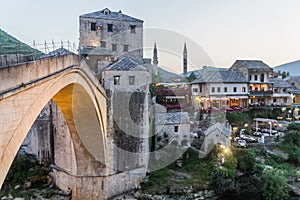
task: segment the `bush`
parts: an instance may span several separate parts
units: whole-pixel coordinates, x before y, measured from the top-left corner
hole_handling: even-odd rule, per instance
[[[290,123],[287,128],[289,130],[299,130],[300,132],[300,123]]]
[[[225,158],[225,161],[222,166],[217,167],[212,176],[211,177],[211,185],[214,190],[217,194],[221,194],[223,193],[234,189],[234,179],[237,165],[237,161],[235,157],[231,154]]]
[[[264,171],[262,177],[262,189],[263,195],[265,200],[279,200],[286,199],[288,196],[288,185],[286,177],[284,176],[280,170],[273,169],[273,170]]]
[[[230,178],[234,178],[237,166],[238,161],[237,160],[232,154],[230,155],[229,155],[225,158],[225,162],[223,163],[224,173],[225,171],[225,176],[229,177]]]
[[[238,162],[238,164],[237,165],[239,170],[240,170],[244,173],[249,174],[254,172],[256,163],[256,155],[254,150],[252,149],[239,149],[235,148],[237,149],[233,149],[233,154],[236,158]]]
[[[300,132],[291,132],[293,133],[289,133],[284,136],[284,139],[282,148],[286,154],[287,153],[289,156],[289,161],[297,165],[299,165],[300,163]]]

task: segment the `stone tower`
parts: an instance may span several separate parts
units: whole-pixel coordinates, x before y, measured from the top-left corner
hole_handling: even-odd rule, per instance
[[[95,48],[97,48],[97,55],[106,55],[109,53],[116,57],[123,55],[129,55],[139,59],[143,59],[143,21],[139,19],[123,14],[121,11],[115,12],[105,8],[105,9],[98,11],[81,15],[79,18],[80,27],[79,25],[80,37],[79,45],[80,47],[80,52],[86,52],[86,48],[88,50]]]
[[[153,58],[153,70],[155,75],[159,74],[158,73],[158,67],[157,69],[158,65],[157,67],[158,63],[158,57],[157,53],[156,42],[154,43]]]
[[[184,43],[183,59],[183,71],[184,77],[187,77],[187,52],[186,43]]]

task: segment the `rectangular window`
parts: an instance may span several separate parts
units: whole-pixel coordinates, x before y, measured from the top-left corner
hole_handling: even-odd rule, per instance
[[[109,32],[113,32],[113,24],[107,24],[107,31]]]
[[[124,52],[128,52],[129,46],[130,45],[124,45]]]
[[[114,76],[114,85],[120,85],[120,76]]]
[[[100,41],[100,43],[101,47],[107,48],[106,47],[106,41]]]
[[[117,44],[112,44],[112,51],[117,51]]]
[[[224,92],[227,93],[227,87],[224,87]]]
[[[257,81],[258,79],[258,75],[254,75],[254,80]]]
[[[135,25],[131,25],[130,28],[131,33],[134,33],[135,35],[136,31],[136,26]]]
[[[196,93],[198,92],[198,88],[193,88],[193,92],[197,92]]]
[[[264,74],[261,74],[260,80],[261,78],[261,80],[259,81],[264,82]]]
[[[174,132],[178,132],[179,128],[179,126],[174,126]]]
[[[237,92],[237,87],[233,87],[233,92]]]
[[[242,92],[246,92],[246,87],[242,87]]]
[[[91,31],[96,31],[96,23],[92,22],[91,23]]]
[[[249,81],[253,80],[252,79],[252,75],[249,75]]]
[[[215,87],[212,87],[211,90],[212,93],[216,92],[215,91]]]
[[[129,76],[129,85],[134,85],[134,83],[135,77],[133,76]]]
[[[219,87],[217,87],[217,92],[220,93],[221,92],[221,88]]]
[[[199,85],[199,92],[202,93],[202,85]]]

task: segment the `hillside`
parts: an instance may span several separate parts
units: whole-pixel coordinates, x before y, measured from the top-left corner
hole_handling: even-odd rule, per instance
[[[163,78],[167,80],[168,79],[177,77],[181,77],[181,76],[175,73],[171,72],[168,71],[160,67],[158,67],[158,71],[161,75]]]
[[[7,54],[21,54],[25,56],[33,56],[38,57],[42,55],[44,54],[42,52],[35,49],[24,43],[20,41],[14,37],[10,35],[4,31],[0,29],[0,55]]]
[[[279,71],[284,72],[282,71],[290,72],[288,73],[292,76],[295,76],[300,75],[300,60],[296,60],[298,61],[295,61],[284,64],[274,67],[274,70],[278,72]]]

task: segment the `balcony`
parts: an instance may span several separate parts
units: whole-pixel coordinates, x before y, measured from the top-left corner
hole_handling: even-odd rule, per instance
[[[271,90],[261,91],[255,90],[251,90],[250,92],[250,96],[272,96],[273,95],[273,91]]]

